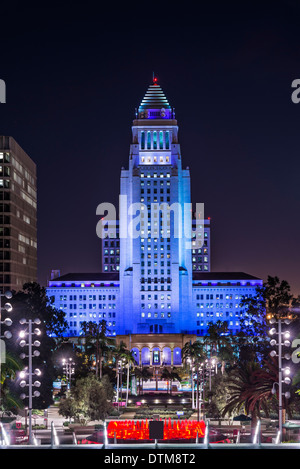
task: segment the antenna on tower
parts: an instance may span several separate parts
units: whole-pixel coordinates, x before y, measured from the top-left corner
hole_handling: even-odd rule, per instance
[[[157,76],[156,78],[154,71],[153,74],[153,83],[155,84],[157,81]]]

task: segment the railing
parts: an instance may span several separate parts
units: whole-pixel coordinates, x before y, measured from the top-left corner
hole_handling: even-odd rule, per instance
[[[168,443],[160,443],[156,440],[148,443],[108,443],[106,421],[104,424],[104,435],[102,444],[90,444],[78,445],[76,439],[74,432],[73,435],[73,444],[60,444],[58,436],[53,422],[51,422],[51,443],[40,445],[35,438],[33,445],[10,445],[9,438],[2,424],[0,422],[2,438],[0,441],[0,449],[84,449],[92,448],[93,449],[126,449],[130,450],[135,449],[162,449],[166,450],[171,449],[191,449],[195,450],[202,449],[286,449],[300,449],[300,443],[280,443],[280,432],[278,432],[274,443],[261,443],[260,421],[258,421],[255,431],[252,443],[240,443],[240,435],[238,431],[235,443],[209,443],[209,422],[206,426],[203,443],[199,443],[197,437],[196,442],[191,443],[178,443],[174,442]]]

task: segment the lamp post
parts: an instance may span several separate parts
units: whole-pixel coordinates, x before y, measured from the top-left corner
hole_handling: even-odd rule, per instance
[[[282,399],[283,397],[282,384],[290,384],[291,380],[287,375],[283,380],[283,371],[285,374],[289,374],[289,368],[285,369],[282,368],[282,346],[288,347],[292,346],[289,340],[290,334],[288,331],[282,331],[282,324],[290,325],[291,320],[287,317],[279,317],[276,319],[275,317],[271,317],[269,321],[271,325],[278,323],[277,324],[277,331],[274,326],[269,332],[271,336],[278,335],[278,340],[274,339],[273,338],[270,342],[271,347],[278,345],[278,353],[274,350],[270,351],[270,356],[273,357],[278,356],[278,383],[274,383],[272,389],[272,393],[275,393],[275,384],[279,385],[278,386],[278,393],[279,415],[279,437],[278,439],[281,444],[282,441],[283,415]],[[290,355],[285,353],[284,357],[286,360],[290,360]],[[285,397],[288,398],[290,394],[285,392]],[[283,338],[285,340],[282,342]]]
[[[209,378],[209,391],[211,391],[212,379],[212,374],[213,376],[216,372],[217,368],[217,358],[213,356],[211,356],[211,357],[205,360],[206,369],[208,370],[208,374],[206,371],[206,376],[210,377]]]
[[[187,361],[188,364],[190,369],[191,377],[191,393],[192,409],[195,409],[194,396],[194,370],[195,372],[193,361],[191,358],[188,358]]]
[[[27,357],[28,359],[28,367],[22,372],[20,377],[24,378],[28,377],[28,384],[25,379],[21,379],[20,386],[23,388],[27,386],[29,391],[27,397],[25,394],[21,394],[21,399],[29,398],[29,403],[28,408],[29,414],[29,444],[33,444],[32,429],[32,401],[33,397],[39,397],[40,395],[39,391],[33,391],[33,387],[40,387],[41,384],[40,381],[33,381],[33,376],[35,375],[40,376],[41,373],[39,369],[35,369],[33,373],[33,367],[32,360],[33,356],[37,357],[41,353],[37,350],[33,351],[33,347],[39,347],[40,343],[38,340],[32,341],[33,335],[40,335],[40,331],[37,327],[32,331],[32,325],[34,324],[38,325],[42,322],[38,318],[33,321],[33,320],[20,319],[20,325],[28,324],[28,331],[21,331],[20,334],[21,340],[19,345],[22,347],[28,346],[28,356],[23,353],[19,356],[23,359]],[[28,336],[28,342],[23,338]]]
[[[5,352],[5,346],[3,351],[2,347],[5,343],[1,340],[4,339],[8,339],[12,337],[12,335],[10,331],[5,331],[3,335],[1,335],[1,326],[2,324],[8,327],[12,326],[12,320],[9,318],[5,318],[2,322],[2,314],[1,316],[2,310],[3,310],[7,312],[11,312],[13,308],[12,307],[11,303],[7,302],[5,303],[3,307],[2,306],[2,298],[10,299],[12,298],[12,294],[9,290],[3,294],[0,294],[0,405],[1,403],[1,371],[2,361],[4,362],[3,356]]]
[[[63,366],[63,370],[64,370],[66,374],[67,382],[69,385],[69,389],[71,389],[71,380],[72,376],[75,372],[75,364],[72,359],[73,358],[69,358],[67,359],[63,358],[62,360]]]
[[[117,365],[117,369],[116,367],[117,373],[117,395],[116,393],[117,408],[119,411],[119,399],[120,385],[122,388],[122,361],[120,360],[118,360]],[[121,402],[122,400],[122,394],[121,395]],[[121,380],[120,378],[121,376]],[[120,391],[122,392],[122,390]]]

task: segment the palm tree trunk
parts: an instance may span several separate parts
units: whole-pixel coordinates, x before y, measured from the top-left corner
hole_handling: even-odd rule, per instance
[[[251,424],[250,429],[251,437],[251,441],[253,441],[256,429],[257,423],[257,419],[255,415],[251,415]]]
[[[197,364],[197,378],[196,395],[197,411],[197,419],[199,422],[200,418],[200,410],[199,393],[199,367]]]
[[[100,353],[99,356],[99,361],[100,359],[99,364],[99,376],[101,381],[102,377],[102,353]]]
[[[127,367],[127,381],[126,396],[126,402],[125,406],[127,407],[128,403],[129,385],[129,371],[130,367],[128,362]]]

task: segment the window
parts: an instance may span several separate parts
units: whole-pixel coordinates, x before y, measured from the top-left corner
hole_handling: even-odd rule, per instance
[[[169,134],[168,130],[165,134],[166,144],[166,149],[169,149]]]
[[[163,149],[163,133],[161,130],[159,133],[159,149]]]
[[[147,149],[151,149],[151,133],[149,130],[147,133]]]
[[[157,133],[155,130],[153,133],[153,149],[157,149]]]
[[[145,134],[143,130],[141,133],[141,149],[145,149]]]

